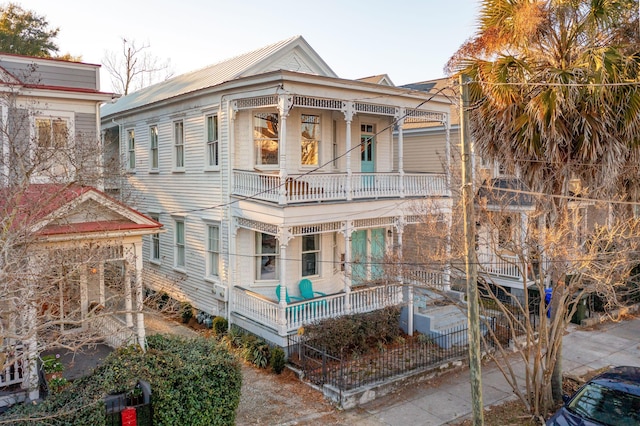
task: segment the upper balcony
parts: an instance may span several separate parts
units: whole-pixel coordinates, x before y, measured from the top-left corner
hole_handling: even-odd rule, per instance
[[[417,197],[450,197],[450,190],[447,186],[445,174],[429,173],[399,173],[395,172],[373,173],[333,173],[289,175],[285,180],[277,174],[260,173],[251,171],[233,170],[233,195],[277,203],[283,205],[298,203],[309,203],[327,201],[347,201],[368,199]]]

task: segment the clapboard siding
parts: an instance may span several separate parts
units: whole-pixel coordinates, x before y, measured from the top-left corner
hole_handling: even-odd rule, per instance
[[[17,78],[26,83],[47,86],[52,86],[98,90],[97,73],[95,67],[72,63],[49,65],[41,63],[33,65],[33,62],[23,61],[18,62],[12,61],[7,61],[0,59],[0,66]]]

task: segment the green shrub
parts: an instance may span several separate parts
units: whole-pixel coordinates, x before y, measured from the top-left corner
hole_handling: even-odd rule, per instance
[[[213,330],[215,335],[219,337],[223,336],[227,333],[228,327],[228,322],[226,318],[217,316],[219,317],[214,317],[213,324]]]
[[[286,360],[285,359],[285,354],[283,349],[279,347],[274,347],[271,351],[270,365],[273,372],[277,374],[281,374],[285,367]]]
[[[241,371],[239,363],[225,348],[214,340],[200,337],[189,339],[171,336],[153,335],[148,337],[148,350],[144,353],[137,347],[121,348],[106,358],[104,364],[96,369],[92,375],[75,381],[59,393],[50,396],[38,405],[23,404],[4,414],[3,420],[19,425],[32,425],[35,418],[47,417],[47,425],[106,425],[105,409],[102,397],[107,394],[130,393],[139,379],[151,383],[154,425],[234,425],[235,413],[239,402],[241,385]]]
[[[193,316],[193,309],[192,305],[188,302],[182,302],[180,306],[180,312],[183,324],[184,323],[188,323]]]
[[[303,340],[315,347],[322,348],[333,354],[364,354],[375,348],[379,348],[381,344],[393,342],[400,334],[399,320],[400,316],[400,307],[389,307],[384,309],[368,313],[331,318],[304,327]]]

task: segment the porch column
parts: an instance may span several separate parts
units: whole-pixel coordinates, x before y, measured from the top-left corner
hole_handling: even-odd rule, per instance
[[[447,230],[445,244],[446,262],[444,266],[443,283],[443,291],[447,292],[451,290],[451,262],[452,240],[451,236],[452,232],[452,214],[450,210],[446,216],[446,224]]]
[[[352,263],[351,242],[351,237],[353,230],[352,221],[344,221],[344,227],[343,231],[345,238],[345,270],[344,283],[345,300],[344,304],[345,310],[345,314],[351,313],[350,297],[352,282],[352,268],[351,261]]]
[[[278,315],[277,321],[278,323],[278,331],[280,336],[286,336],[287,334],[288,323],[286,313],[287,303],[286,299],[287,289],[287,276],[286,272],[287,268],[287,257],[286,252],[288,244],[292,237],[289,228],[280,228],[277,238],[280,245],[279,248],[280,252],[279,253],[280,258],[279,261],[279,273],[280,287]]]
[[[142,348],[143,352],[146,348],[146,334],[144,320],[143,282],[142,277],[143,264],[142,249],[142,241],[134,243],[135,263],[135,285],[136,307],[136,328],[138,344]]]
[[[443,122],[445,129],[445,163],[446,173],[445,171],[446,187],[447,190],[450,194],[451,188],[451,154],[450,131],[450,124],[449,113],[445,113],[444,116]],[[475,177],[475,166],[472,169]],[[474,157],[472,155],[472,160]]]
[[[105,306],[105,274],[104,261],[100,261],[98,267],[99,290],[99,301],[102,306]]]
[[[280,180],[279,195],[279,204],[282,205],[286,204],[286,193],[287,187],[286,182],[287,178],[286,155],[286,134],[287,130],[286,121],[293,104],[293,96],[284,94],[278,96],[278,101],[279,123],[280,127],[278,131],[279,139],[279,176]]]
[[[82,323],[83,329],[86,325],[84,321],[86,318],[88,310],[88,268],[86,262],[80,266],[79,286],[80,288],[80,316]]]
[[[125,312],[126,326],[132,329],[133,325],[133,319],[132,312],[133,308],[132,303],[131,280],[131,267],[129,257],[124,261],[124,283]]]
[[[23,358],[26,363],[26,370],[22,387],[27,389],[28,393],[28,400],[35,401],[39,399],[38,350],[37,315],[38,311],[37,302],[37,291],[41,265],[38,261],[39,256],[37,254],[29,258],[28,263],[27,278],[24,286],[23,299],[19,304],[23,306],[21,314],[22,316],[21,332],[24,350]]]
[[[403,215],[397,219],[396,227],[398,243],[397,256],[398,254],[398,281],[404,286],[403,257],[403,236],[405,223]],[[414,315],[414,286],[412,281],[408,286],[407,291],[407,308],[408,306],[407,325],[409,336],[413,336],[414,327],[413,323]]]
[[[404,177],[403,158],[403,130],[404,118],[406,113],[405,108],[400,108],[396,117],[398,129],[398,170],[400,179],[399,180],[399,190],[400,198],[405,198],[405,193],[404,189],[405,187]]]
[[[345,116],[346,126],[346,138],[345,142],[346,146],[346,157],[345,155],[347,177],[345,184],[345,188],[346,196],[348,201],[352,200],[352,195],[351,182],[352,178],[351,157],[352,148],[351,133],[352,133],[351,128],[352,119],[355,114],[355,109],[353,103],[349,101],[344,103],[342,111]]]

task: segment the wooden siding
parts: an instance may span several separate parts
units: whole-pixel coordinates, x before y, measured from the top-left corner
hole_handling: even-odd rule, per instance
[[[0,59],[0,66],[20,80],[29,84],[31,84],[98,90],[97,73],[95,68],[85,68],[66,66],[66,64],[57,65],[55,64],[48,65],[42,64],[36,64],[34,67],[32,63],[10,61]]]
[[[446,140],[444,131],[428,133],[418,135],[414,134],[403,134],[403,164],[405,172],[426,172],[441,173],[445,170]],[[394,169],[398,169],[398,147],[396,142],[393,147],[394,163]],[[451,143],[456,143],[457,131],[455,136],[452,131],[450,138]],[[394,139],[397,141],[397,134]]]

